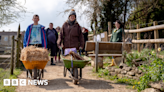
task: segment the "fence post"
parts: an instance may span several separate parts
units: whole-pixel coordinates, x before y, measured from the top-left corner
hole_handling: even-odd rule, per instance
[[[104,32],[99,35],[104,34],[104,38],[101,38],[101,41],[108,41],[108,35],[107,31]]]
[[[108,34],[110,35],[112,33],[111,30],[111,22],[108,22]]]
[[[8,47],[10,47],[10,35],[8,35]]]
[[[129,29],[132,29],[132,23],[130,21],[129,25]],[[130,37],[133,41],[133,33],[131,33],[127,35],[130,35]],[[132,44],[132,48],[133,50],[133,45],[135,44]]]
[[[17,35],[17,45],[16,58],[16,67],[19,68],[20,66],[20,62],[19,58],[20,56],[20,36],[21,38],[20,31],[20,23],[19,25]]]
[[[154,30],[154,39],[158,39],[159,37],[159,35],[158,30]],[[155,50],[158,51],[157,49],[158,49],[159,44],[157,43],[155,43]],[[154,26],[158,25],[157,21],[154,21],[154,24],[153,22]]]
[[[137,46],[137,51],[140,52],[140,43],[138,43]],[[140,40],[140,32],[138,32],[137,35],[137,40]],[[137,29],[141,28],[140,27],[138,23],[137,25]]]
[[[95,46],[95,62],[94,60],[95,64],[95,71],[98,72],[98,59],[99,47],[99,42],[96,41]]]
[[[10,74],[13,75],[14,62],[14,46],[15,48],[14,42],[15,42],[14,40],[14,36],[12,36],[12,45],[11,52],[11,56],[10,69]]]
[[[132,29],[132,25],[130,21],[129,25],[129,29]],[[128,34],[131,36],[129,37],[133,39],[132,36],[133,33]]]
[[[111,22],[108,22],[108,34],[109,36],[112,32],[111,28],[112,28]],[[108,41],[110,41],[110,38],[108,36]]]

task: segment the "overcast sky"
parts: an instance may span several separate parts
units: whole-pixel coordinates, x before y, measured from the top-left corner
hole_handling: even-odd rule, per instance
[[[50,22],[54,23],[54,27],[60,26],[60,28],[63,24],[68,18],[69,13],[68,13],[64,15],[64,13],[63,13],[59,15],[59,12],[61,12],[68,8],[68,5],[65,4],[66,0],[26,0],[26,3],[21,1],[25,1],[23,0],[18,0],[18,1],[23,3],[20,3],[28,9],[26,10],[33,13],[29,13],[25,14],[27,16],[23,18],[25,19],[18,20],[18,22],[13,23],[9,25],[1,27],[0,30],[0,31],[4,30],[7,31],[11,30],[9,31],[17,31],[18,29],[19,22],[21,26],[21,31],[26,30],[27,26],[33,23],[32,18],[34,14],[38,14],[40,17],[39,25],[40,24],[41,24],[45,26],[47,28]],[[83,26],[89,29],[89,25],[88,22],[87,22],[85,17],[79,18],[78,14],[81,15],[77,12],[76,13],[77,15],[77,20],[81,26]],[[77,11],[76,9],[75,9],[76,12]]]

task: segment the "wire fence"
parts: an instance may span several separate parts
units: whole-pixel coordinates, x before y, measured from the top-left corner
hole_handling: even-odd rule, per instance
[[[9,70],[3,70],[5,71],[0,71],[2,72],[0,73],[5,72],[5,74],[1,79],[0,77],[0,82],[4,81],[2,80],[9,77],[10,73],[9,72],[8,74]]]
[[[1,65],[5,63],[10,59],[12,59],[10,57],[8,58],[1,63],[0,64]]]

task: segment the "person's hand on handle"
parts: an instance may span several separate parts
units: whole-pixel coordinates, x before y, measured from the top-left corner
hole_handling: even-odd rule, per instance
[[[59,49],[62,50],[62,46],[59,46]]]
[[[82,47],[79,47],[79,50],[82,50]]]
[[[84,48],[80,47],[79,48],[79,53],[81,57],[82,49]]]

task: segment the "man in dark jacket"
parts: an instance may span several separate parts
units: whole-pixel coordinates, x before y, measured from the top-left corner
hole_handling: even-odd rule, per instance
[[[52,50],[51,51],[51,65],[55,65],[53,62],[53,58],[55,55],[55,62],[56,60],[58,48],[57,45],[58,35],[57,31],[53,28],[53,23],[51,23],[50,22],[49,27],[50,28],[46,29],[47,40],[48,44],[48,49]]]

